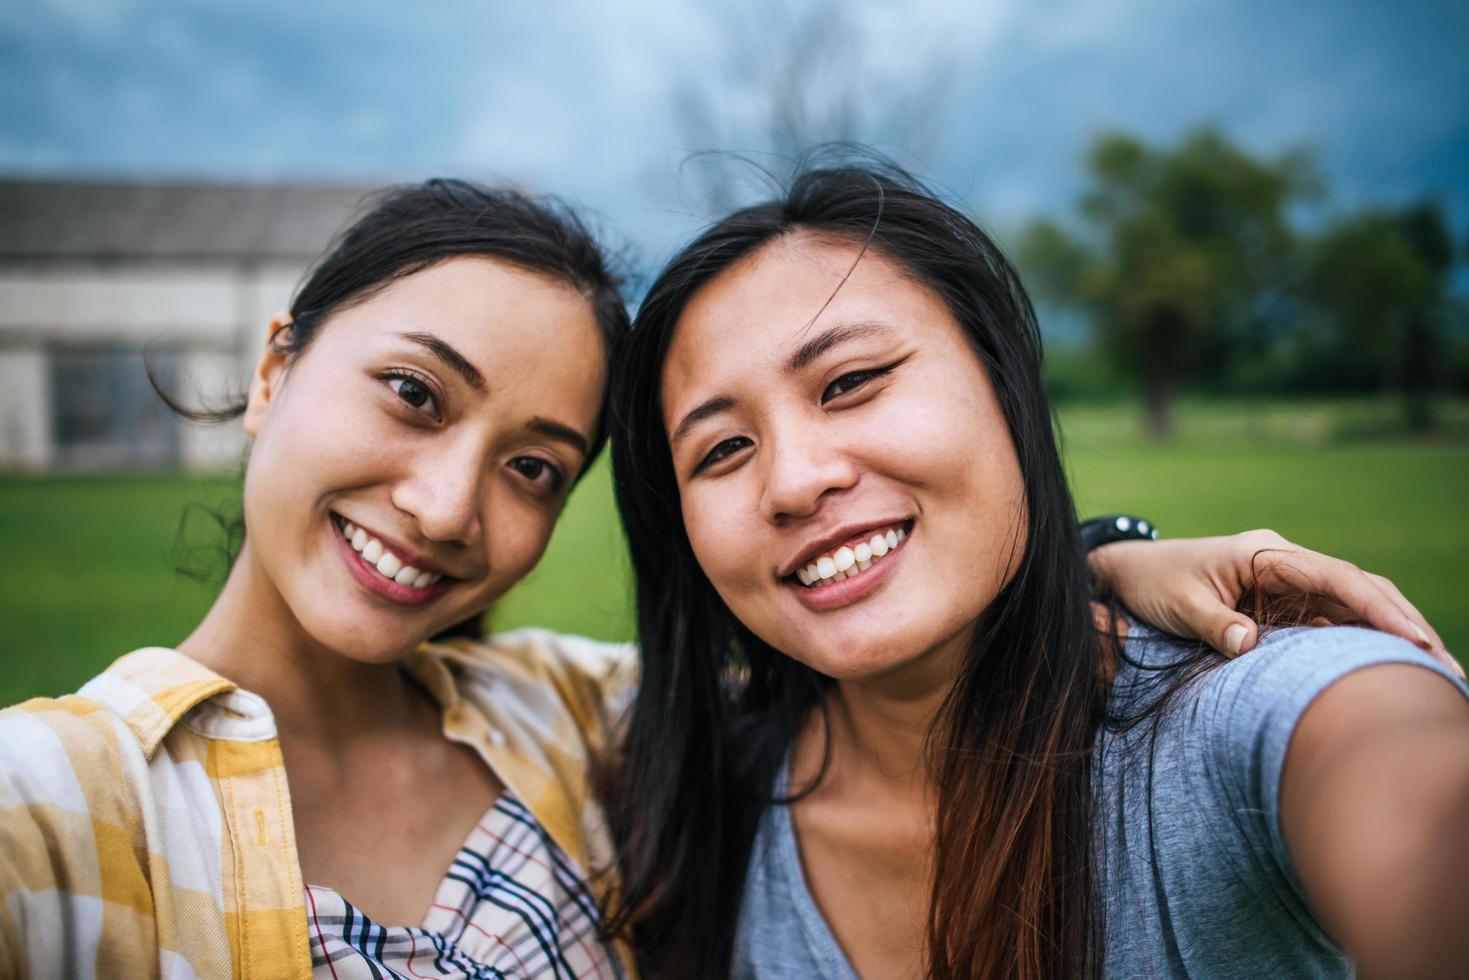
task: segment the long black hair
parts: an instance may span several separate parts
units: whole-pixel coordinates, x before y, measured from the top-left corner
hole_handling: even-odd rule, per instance
[[[634,942],[652,975],[715,977],[728,973],[752,840],[781,762],[830,680],[758,639],[727,609],[697,563],[684,527],[659,396],[663,363],[683,310],[702,287],[742,258],[783,236],[801,233],[857,244],[894,262],[945,302],[988,374],[1015,445],[1028,504],[1023,553],[1012,579],[982,615],[976,640],[929,732],[927,762],[938,792],[931,896],[925,956],[932,976],[1084,977],[1098,972],[1100,926],[1090,846],[1092,738],[1106,702],[1099,643],[1089,609],[1088,573],[1041,375],[1041,341],[1032,306],[1010,262],[976,223],[901,170],[880,161],[801,168],[776,199],[730,214],[682,250],[652,283],[613,370],[612,418],[615,489],[635,569],[642,678],[608,805],[621,856],[621,893],[605,921]]]

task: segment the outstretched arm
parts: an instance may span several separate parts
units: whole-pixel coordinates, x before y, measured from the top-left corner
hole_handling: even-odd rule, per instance
[[[1101,546],[1089,552],[1090,568],[1100,584],[1142,620],[1175,635],[1200,638],[1225,655],[1236,656],[1253,648],[1258,638],[1258,623],[1237,608],[1251,590],[1263,596],[1302,600],[1307,618],[1316,623],[1365,625],[1413,642],[1462,676],[1464,672],[1423,617],[1389,579],[1362,570],[1348,562],[1297,546],[1270,530],[1255,530],[1229,536],[1158,541],[1121,541]]]
[[[1279,819],[1282,835],[1312,908],[1324,929],[1352,956],[1363,978],[1444,978],[1464,976],[1469,957],[1469,755],[1469,701],[1447,681],[1426,668],[1403,664],[1384,664],[1356,671],[1333,683],[1306,709],[1291,740],[1281,778]]]

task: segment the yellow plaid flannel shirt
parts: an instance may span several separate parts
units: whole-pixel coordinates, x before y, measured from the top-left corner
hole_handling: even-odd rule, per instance
[[[74,695],[30,701],[0,713],[0,977],[218,977],[309,978],[311,973],[305,906],[286,777],[273,718],[265,702],[172,649],[148,648],[127,654]],[[632,649],[531,629],[480,640],[426,645],[406,665],[440,703],[446,736],[475,748],[597,889],[609,886],[612,853],[607,827],[589,786],[589,764],[606,746],[609,725],[632,690]]]

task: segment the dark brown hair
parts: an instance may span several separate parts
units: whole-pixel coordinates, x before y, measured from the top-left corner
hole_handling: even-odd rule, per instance
[[[438,178],[417,184],[388,187],[372,198],[366,210],[331,242],[291,301],[289,329],[277,331],[269,343],[292,357],[304,351],[330,316],[364,300],[397,280],[456,256],[484,256],[498,259],[565,283],[580,291],[591,305],[609,353],[626,332],[629,317],[619,291],[620,283],[595,236],[577,212],[555,197],[535,197],[507,188],[493,188],[463,180]],[[154,390],[173,411],[190,420],[206,423],[227,422],[245,413],[243,397],[215,409],[189,408],[169,396],[150,370]],[[582,472],[605,444],[605,431],[598,429]]]
[[[633,940],[650,975],[712,977],[728,975],[751,845],[762,813],[771,804],[774,778],[798,729],[832,681],[756,638],[729,612],[696,562],[683,523],[659,397],[663,363],[683,309],[703,286],[745,256],[786,234],[806,232],[859,244],[894,262],[944,300],[989,376],[1017,451],[1028,505],[1023,551],[1012,579],[981,616],[976,640],[927,736],[927,763],[938,794],[926,964],[932,977],[1084,977],[1098,974],[1100,927],[1091,848],[1091,746],[1106,701],[1098,636],[1090,615],[1088,574],[1041,376],[1041,344],[1031,303],[1001,250],[973,221],[891,165],[868,163],[803,169],[775,200],[731,214],[682,250],[652,284],[613,372],[612,416],[615,486],[635,568],[642,677],[609,807],[621,854],[622,890],[605,928]]]

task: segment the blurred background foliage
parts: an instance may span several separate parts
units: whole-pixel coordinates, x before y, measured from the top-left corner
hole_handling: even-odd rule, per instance
[[[1402,401],[1407,430],[1420,435],[1436,430],[1440,397],[1469,390],[1469,333],[1463,300],[1451,292],[1454,273],[1466,256],[1465,245],[1455,241],[1444,211],[1435,200],[1338,213],[1325,222],[1301,207],[1327,197],[1327,184],[1304,149],[1269,158],[1252,155],[1215,129],[1203,128],[1170,145],[1151,145],[1127,133],[1098,135],[1086,156],[1087,188],[1070,220],[1047,217],[1030,222],[1019,235],[1017,257],[1042,306],[1087,313],[1093,331],[1090,352],[1109,369],[1108,381],[1122,383],[1144,401],[1148,432],[1166,438],[1174,428],[1174,404],[1180,391],[1321,394],[1392,392]]]

